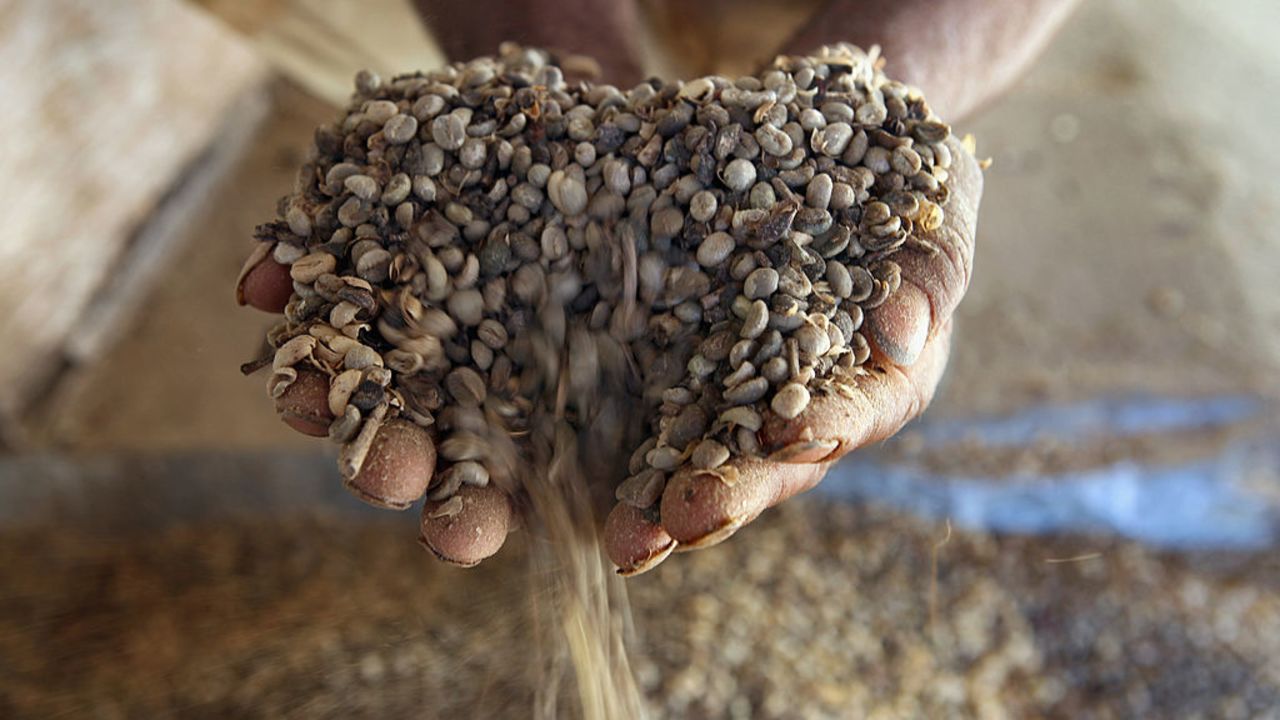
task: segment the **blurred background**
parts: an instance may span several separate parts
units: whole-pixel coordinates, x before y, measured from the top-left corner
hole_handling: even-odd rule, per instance
[[[973,285],[960,309],[950,371],[931,410],[895,439],[845,461],[822,486],[713,549],[679,557],[628,583],[636,625],[633,665],[658,717],[1280,717],[1280,426],[1276,378],[1280,368],[1280,179],[1274,118],[1280,115],[1280,7],[1263,1],[1087,0],[1014,89],[959,125],[994,162],[986,176]],[[469,572],[440,566],[414,544],[416,516],[369,511],[342,491],[330,451],[277,423],[260,382],[237,371],[258,349],[268,317],[233,305],[232,287],[254,225],[271,216],[318,124],[335,116],[359,68],[390,74],[445,62],[406,0],[0,0],[0,189],[8,221],[0,246],[0,602],[0,717],[524,717],[536,676],[522,596],[529,588],[517,538],[499,557]],[[751,28],[798,23],[801,7],[751,1],[738,13],[741,68],[769,59]],[[664,27],[679,20],[649,12],[647,36],[692,42]],[[653,71],[670,69],[657,45],[647,50]]]

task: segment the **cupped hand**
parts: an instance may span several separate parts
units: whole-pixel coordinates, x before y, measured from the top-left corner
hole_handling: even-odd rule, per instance
[[[846,393],[817,396],[798,419],[767,418],[758,436],[766,458],[732,460],[739,479],[731,485],[714,476],[685,469],[670,480],[659,503],[659,519],[620,503],[609,515],[604,528],[606,551],[625,575],[651,569],[676,548],[697,548],[719,543],[768,508],[816,485],[835,461],[852,451],[892,435],[926,408],[944,371],[950,345],[952,312],[969,285],[982,177],[973,155],[953,140],[950,191],[943,225],[893,257],[902,269],[902,286],[882,306],[866,314],[865,331],[873,352],[867,372]],[[835,0],[827,3],[779,52],[805,52],[821,44],[845,40],[886,45],[890,74],[923,88],[943,117],[952,118],[982,102],[1018,74],[1060,21],[1073,0],[1038,0],[978,4],[972,0],[883,2],[879,0]],[[482,3],[451,3],[419,0],[418,6],[448,53],[459,58],[491,53],[501,39],[562,48],[599,58],[605,80],[625,84],[640,78],[636,34],[639,12],[634,4],[602,0],[574,0],[569,24],[562,21],[567,6],[556,1],[553,14],[540,12],[541,0],[526,3],[504,24],[495,24]],[[468,567],[497,552],[518,518],[509,496],[494,483],[481,487],[464,485],[447,501],[426,501],[422,515],[422,543],[441,560]],[[346,482],[364,500],[390,508],[406,508],[425,493],[436,472],[436,448],[428,432],[406,420],[392,420],[379,429],[360,470]],[[328,403],[328,380],[318,372],[304,370],[276,403],[282,419],[299,432],[323,437],[333,419]],[[292,291],[288,268],[262,256],[249,264],[238,289],[241,302],[275,314],[283,311]],[[909,30],[932,17],[953,29],[943,39]]]
[[[817,484],[835,461],[849,452],[892,435],[926,407],[943,373],[949,349],[952,313],[968,285],[972,264],[978,204],[983,180],[974,157],[952,139],[953,167],[944,223],[937,230],[919,235],[926,242],[903,248],[893,257],[902,269],[902,285],[883,305],[867,313],[864,330],[873,351],[868,370],[846,394],[818,395],[800,417],[789,421],[767,415],[758,437],[767,458],[732,460],[739,479],[730,486],[716,476],[685,470],[670,480],[660,503],[661,524],[654,524],[642,511],[621,503],[610,513],[605,526],[605,548],[623,573],[632,574],[653,567],[678,546],[694,548],[718,543],[766,509]],[[468,567],[498,551],[515,519],[511,503],[503,491],[493,484],[483,487],[462,486],[453,500],[424,504],[421,542],[442,560]],[[346,482],[365,501],[396,509],[407,507],[426,491],[435,470],[435,448],[429,433],[406,421],[392,421],[380,428],[360,472]],[[283,420],[301,433],[324,437],[333,418],[328,405],[329,380],[317,371],[304,371],[275,403]],[[292,287],[287,268],[266,257],[250,269],[241,284],[243,301],[266,312],[281,313]]]
[[[380,425],[356,473],[344,479],[347,487],[362,500],[387,509],[406,509],[425,494],[436,474],[437,455],[434,440],[426,430],[406,420],[395,419]],[[499,551],[515,519],[511,499],[495,484],[483,487],[461,486],[449,501],[425,503],[422,516],[422,544],[440,559],[459,566],[472,566]],[[299,370],[297,379],[274,401],[282,421],[300,433],[317,437],[327,437],[334,415],[329,403],[330,379],[318,370]],[[271,314],[283,313],[293,291],[289,269],[264,253],[250,257],[237,285],[237,301]]]
[[[952,139],[953,163],[945,222],[936,230],[918,234],[925,243],[900,250],[893,258],[902,268],[902,285],[883,305],[867,313],[863,327],[873,350],[867,373],[858,378],[847,394],[818,395],[799,418],[788,420],[767,414],[758,436],[766,457],[731,459],[738,480],[730,484],[721,479],[725,474],[682,469],[668,482],[660,502],[659,522],[654,523],[644,511],[618,503],[604,525],[606,551],[623,574],[637,574],[655,566],[677,548],[697,548],[717,544],[772,506],[818,484],[834,462],[850,452],[893,435],[928,406],[945,367],[950,345],[953,311],[966,290],[971,275],[978,205],[983,183],[976,159]]]

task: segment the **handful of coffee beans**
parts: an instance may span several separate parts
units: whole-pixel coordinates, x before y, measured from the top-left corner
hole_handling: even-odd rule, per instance
[[[807,57],[780,57],[759,76],[646,82],[626,90],[572,76],[584,62],[508,43],[497,56],[387,79],[361,72],[345,116],[316,130],[313,148],[273,221],[257,228],[259,244],[241,276],[242,290],[262,262],[286,265],[293,285],[282,320],[267,333],[273,353],[246,368],[271,367],[268,390],[289,423],[341,445],[339,468],[353,492],[373,504],[402,509],[427,494],[433,513],[450,513],[460,488],[496,483],[519,499],[528,440],[540,418],[554,418],[617,442],[589,450],[617,459],[608,482],[618,500],[654,514],[668,478],[686,465],[735,483],[731,457],[763,453],[756,434],[770,416],[798,420],[815,395],[848,392],[871,352],[861,329],[865,312],[883,303],[901,284],[894,253],[907,245],[931,249],[919,233],[940,227],[948,200],[949,126],[935,117],[919,91],[884,77],[878,55],[846,44],[826,47]]]

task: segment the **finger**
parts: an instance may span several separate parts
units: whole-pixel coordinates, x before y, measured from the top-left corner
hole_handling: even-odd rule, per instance
[[[759,434],[762,446],[769,450],[774,461],[788,464],[834,460],[856,449],[882,440],[894,434],[927,407],[945,370],[949,353],[951,325],[949,321],[926,344],[916,363],[903,367],[886,363],[873,365],[866,374],[856,378],[854,386],[846,393],[834,393],[816,396],[799,420],[786,420],[770,413],[766,418]],[[822,457],[804,457],[788,452],[789,448],[807,443],[826,444],[832,449]]]
[[[408,420],[397,418],[384,423],[377,432],[359,472],[353,477],[344,481],[344,485],[359,498],[372,505],[392,509],[405,509],[424,495],[433,476],[436,460],[434,444],[426,430]]]
[[[770,414],[760,432],[761,442],[773,452],[765,459],[734,459],[728,472],[679,470],[666,487],[661,502],[661,524],[680,547],[704,547],[723,541],[768,508],[817,485],[833,461],[856,448],[892,435],[926,407],[944,370],[949,347],[949,333],[943,331],[928,342],[916,365],[906,368],[888,366],[861,377],[849,394],[818,395],[798,420],[786,420]]]
[[[423,506],[420,543],[443,561],[463,567],[471,567],[496,553],[501,547],[512,524],[513,513],[510,500],[506,494],[495,486],[490,485],[485,487],[463,486],[449,499],[441,501],[429,501]]]
[[[1076,4],[1076,0],[946,0],[830,0],[783,48],[785,54],[807,53],[822,45],[848,41],[865,48],[878,43],[890,64],[888,70],[892,77],[922,89],[932,106],[945,118],[956,120],[1010,85],[1042,50]]]
[[[893,364],[900,366],[909,366],[917,360],[929,336],[934,315],[929,298],[919,285],[904,277],[899,288],[895,291],[879,306],[865,313],[864,334],[875,350]]]
[[[303,369],[298,371],[297,377],[275,401],[276,409],[282,421],[301,433],[318,437],[326,437],[333,417],[328,404],[329,382],[327,376],[317,370]]]
[[[344,483],[354,494],[372,505],[394,509],[404,509],[423,496],[433,476],[436,460],[434,444],[427,431],[407,420],[395,418],[382,425],[375,436],[359,472]],[[304,434],[325,438],[333,418],[328,403],[329,379],[319,371],[305,369],[299,371],[297,378],[276,401],[277,411],[284,422]]]
[[[247,304],[262,311],[277,314],[283,312],[293,293],[293,288],[289,267],[277,262],[268,256],[262,258],[242,277],[238,287],[237,297],[241,305]]]
[[[676,548],[676,543],[661,525],[651,521],[643,511],[625,503],[618,503],[606,518],[603,534],[606,553],[612,562],[619,568],[618,573],[624,576],[638,575],[660,564]]]
[[[979,204],[983,187],[983,178],[976,159],[952,136],[946,141],[953,157],[948,184],[950,195],[944,207],[944,221],[935,231],[919,231],[919,238],[939,251],[931,253],[915,248],[906,248],[892,257],[902,267],[902,278],[921,288],[930,301],[936,326],[945,318],[949,318],[967,289],[972,271]]]
[[[627,87],[642,79],[637,38],[641,26],[636,3],[611,0],[528,0],[524,2],[499,4],[480,0],[462,3],[455,0],[416,0],[415,4],[426,25],[451,60],[464,60],[496,53],[501,42],[511,41],[530,46],[585,55],[599,62],[606,81]]]
[[[825,471],[825,465],[815,464],[784,466],[787,470],[779,473],[777,464],[766,460],[750,458],[731,461],[738,478],[731,483],[723,481],[720,476],[702,471],[680,470],[668,484],[661,501],[662,527],[683,548],[702,548],[722,542],[769,507],[815,485]]]
[[[983,178],[975,158],[953,137],[946,141],[953,157],[948,179],[949,199],[945,205],[943,223],[932,231],[918,230],[917,235],[932,252],[915,245],[905,246],[891,257],[901,268],[901,286],[880,306],[867,312],[865,324],[867,337],[880,352],[897,365],[909,365],[915,362],[929,336],[936,333],[951,316],[968,287],[972,272],[978,207],[983,187]]]

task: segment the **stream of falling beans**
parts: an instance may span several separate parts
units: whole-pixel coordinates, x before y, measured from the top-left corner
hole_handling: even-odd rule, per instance
[[[590,488],[582,466],[575,432],[565,422],[549,422],[550,457],[538,466],[546,468],[545,477],[528,485],[529,497],[540,531],[531,553],[531,598],[538,627],[539,674],[534,717],[544,720],[566,717],[561,686],[567,678],[573,685],[570,696],[576,698],[577,710],[585,720],[645,718],[644,705],[627,658],[626,637],[630,628],[630,610],[623,579],[613,572],[600,544]]]
[[[426,494],[425,519],[446,521],[462,512],[462,490],[494,484],[509,495],[530,527],[534,585],[529,593],[543,634],[538,717],[564,717],[563,697],[574,694],[585,718],[629,718],[643,713],[624,649],[627,621],[625,594],[602,554],[595,511],[617,500],[659,522],[663,489],[679,471],[697,471],[731,485],[739,480],[733,457],[778,457],[789,448],[762,448],[758,434],[767,418],[794,421],[816,396],[850,394],[872,352],[862,329],[864,314],[883,304],[902,283],[897,251],[937,252],[929,237],[942,226],[954,139],[917,90],[885,78],[878,53],[844,45],[821,48],[813,56],[780,57],[759,76],[647,82],[626,90],[571,78],[551,53],[508,44],[496,56],[388,80],[363,72],[344,118],[320,127],[292,194],[280,201],[276,220],[257,228],[261,242],[240,280],[267,258],[288,267],[294,290],[281,322],[269,331],[271,376],[267,388],[282,410],[317,385],[327,401],[305,420],[340,446],[339,466],[351,489],[372,504],[404,509]],[[434,444],[441,462],[434,473],[387,473],[395,439]]]
[[[628,363],[606,360],[622,358],[618,353],[604,353],[605,363],[574,363],[571,342],[579,323],[571,323],[566,334],[560,314],[550,313],[528,332],[532,343],[541,349],[536,363],[548,382],[531,418],[527,439],[533,472],[519,475],[522,499],[529,505],[524,515],[531,526],[530,591],[538,651],[535,717],[547,720],[580,714],[585,720],[645,718],[643,702],[626,655],[626,637],[630,628],[630,610],[623,581],[605,556],[600,538],[597,510],[606,507],[613,496],[613,481],[641,424],[636,416],[635,375]],[[576,699],[573,709],[561,706],[566,695]],[[566,680],[572,686],[567,693],[561,689]]]

